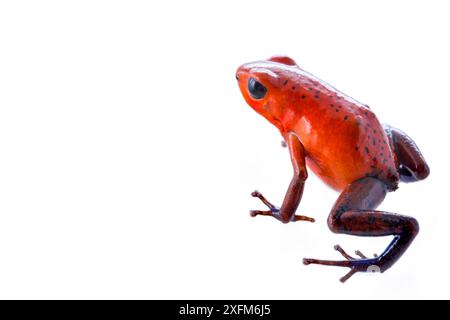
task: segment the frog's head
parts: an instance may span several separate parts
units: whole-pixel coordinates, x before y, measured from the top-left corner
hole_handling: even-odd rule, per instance
[[[280,122],[285,112],[286,105],[285,101],[291,93],[289,91],[287,85],[295,74],[292,69],[298,67],[292,59],[286,56],[273,56],[267,60],[248,63],[239,67],[236,73],[236,78],[242,94],[247,103],[257,112],[263,116],[276,126],[280,127]]]

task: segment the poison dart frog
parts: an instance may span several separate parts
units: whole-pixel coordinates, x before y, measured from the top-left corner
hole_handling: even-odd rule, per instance
[[[306,221],[315,222],[313,218],[296,214],[308,175],[307,167],[329,186],[341,193],[328,216],[327,224],[332,232],[357,236],[394,236],[393,240],[381,254],[367,257],[359,251],[354,252],[358,258],[348,255],[338,244],[334,248],[346,259],[341,261],[322,260],[305,258],[302,262],[306,265],[313,264],[347,267],[351,270],[340,280],[344,282],[357,272],[386,271],[402,256],[419,232],[419,224],[413,217],[375,210],[389,192],[397,189],[399,182],[412,182],[425,179],[429,175],[430,170],[423,156],[413,140],[401,130],[388,125],[382,125],[374,113],[368,106],[357,101],[299,67],[294,60],[286,56],[273,56],[267,60],[248,63],[238,67],[236,77],[241,92],[248,105],[265,118],[279,130],[288,149],[293,168],[293,176],[287,190],[281,207],[274,206],[258,191],[253,191],[252,196],[260,199],[269,209],[265,211],[255,210],[250,211],[252,217],[259,215],[274,217],[284,223],[296,221]]]

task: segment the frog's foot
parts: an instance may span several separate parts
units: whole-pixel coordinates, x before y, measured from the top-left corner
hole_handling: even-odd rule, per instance
[[[254,217],[258,215],[271,216],[283,222],[287,222],[304,221],[315,222],[315,220],[316,219],[305,216],[299,215],[292,215],[292,219],[291,217],[290,220],[286,221],[281,217],[279,208],[268,201],[260,192],[256,191],[255,191],[250,194],[252,195],[250,196],[258,198],[271,210],[264,211],[258,210],[251,210],[250,213],[251,216]]]
[[[356,249],[355,254],[362,258],[361,259],[355,258],[346,253],[338,244],[333,248],[340,253],[347,260],[341,261],[324,260],[305,258],[302,260],[305,265],[313,264],[317,264],[330,266],[349,267],[351,270],[343,277],[339,280],[343,283],[356,273],[359,272],[380,272],[380,265],[381,261],[379,257],[374,253],[374,258],[368,258],[360,251]]]

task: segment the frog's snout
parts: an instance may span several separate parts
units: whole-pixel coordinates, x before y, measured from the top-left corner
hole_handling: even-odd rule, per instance
[[[245,65],[241,65],[236,71],[235,77],[238,82],[238,83],[240,86],[242,82],[246,82],[248,77],[249,77],[250,71],[250,69],[244,64]]]
[[[243,73],[244,75],[244,71],[242,67],[242,66],[238,68],[235,75],[237,81],[240,81],[238,80],[242,79]]]

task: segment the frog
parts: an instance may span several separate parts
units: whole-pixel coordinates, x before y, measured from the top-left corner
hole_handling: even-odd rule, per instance
[[[250,216],[270,216],[284,223],[300,221],[315,222],[314,218],[296,213],[301,201],[309,170],[339,194],[327,218],[327,225],[332,233],[365,237],[393,236],[392,240],[381,254],[368,257],[358,250],[351,256],[339,244],[334,247],[344,258],[340,260],[327,260],[308,258],[302,259],[305,266],[311,264],[349,268],[348,273],[339,280],[344,283],[357,272],[384,272],[394,265],[409,247],[419,232],[419,222],[411,216],[376,210],[388,193],[395,191],[401,183],[409,183],[424,180],[430,175],[430,169],[416,143],[402,130],[379,121],[371,107],[354,99],[300,67],[293,59],[285,55],[275,55],[268,59],[245,63],[238,68],[235,75],[241,94],[248,105],[277,128],[283,138],[282,145],[288,149],[293,170],[293,174],[281,206],[275,206],[258,191],[251,192],[251,196],[259,198],[269,210],[250,210]]]

